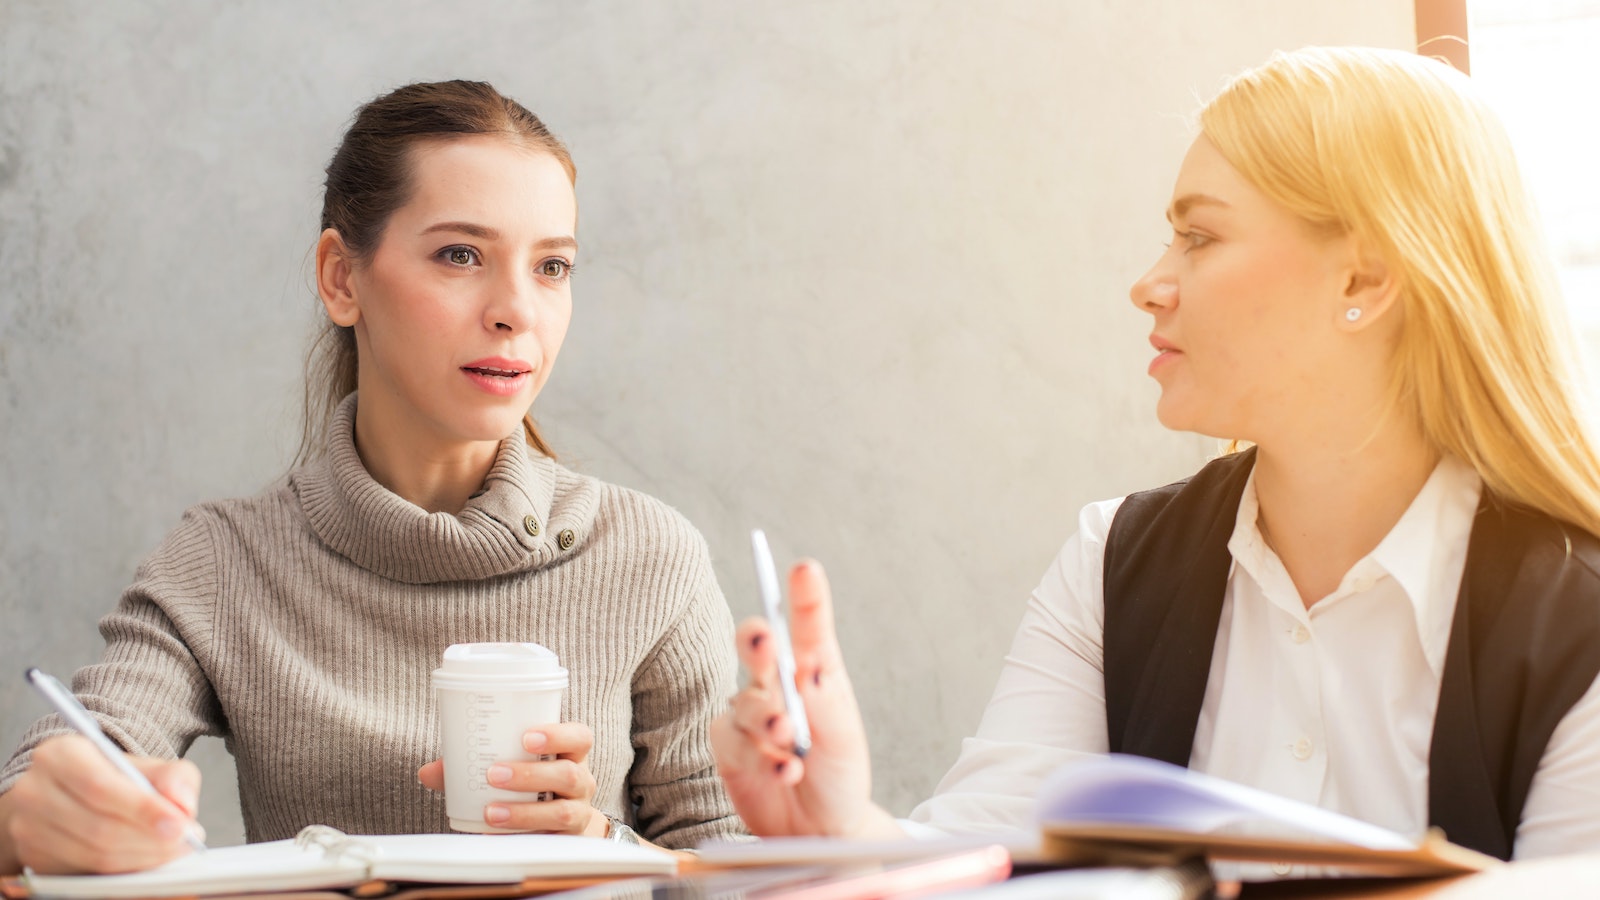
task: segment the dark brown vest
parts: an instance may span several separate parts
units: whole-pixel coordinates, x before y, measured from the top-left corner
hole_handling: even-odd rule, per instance
[[[1454,842],[1506,860],[1511,855],[1515,833],[1535,771],[1555,726],[1600,675],[1600,541],[1588,533],[1544,515],[1498,501],[1486,493],[1476,515],[1446,656],[1430,751],[1429,820]],[[1111,749],[1187,766],[1206,688],[1231,559],[1227,546],[1255,454],[1254,449],[1213,461],[1188,480],[1127,497],[1116,513],[1106,542],[1104,561],[1106,706]]]

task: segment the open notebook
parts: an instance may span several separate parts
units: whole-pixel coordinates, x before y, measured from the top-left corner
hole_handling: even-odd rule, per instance
[[[1086,862],[1158,862],[1200,854],[1212,860],[1281,863],[1331,868],[1349,874],[1419,876],[1473,872],[1500,865],[1497,859],[1451,843],[1436,829],[1417,840],[1337,813],[1162,762],[1139,757],[1114,754],[1067,763],[1050,776],[1040,792],[1038,813],[1045,857]]]
[[[447,885],[514,885],[531,888],[530,880],[573,879],[605,879],[629,876],[670,874],[677,871],[676,857],[659,850],[584,837],[557,835],[492,835],[440,834],[375,836],[347,835],[326,826],[309,826],[294,839],[214,849],[184,857],[149,871],[119,875],[26,875],[16,882],[33,897],[58,897],[73,900],[231,895],[362,888],[354,893],[363,896],[383,895],[392,884],[414,882]]]

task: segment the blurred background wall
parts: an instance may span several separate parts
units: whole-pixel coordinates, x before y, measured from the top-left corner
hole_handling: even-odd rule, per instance
[[[805,554],[824,560],[834,581],[840,629],[874,744],[877,798],[900,815],[931,790],[978,719],[1027,596],[1087,502],[1176,479],[1201,464],[1215,443],[1162,430],[1154,419],[1147,320],[1125,293],[1169,235],[1162,215],[1196,107],[1233,72],[1305,43],[1414,46],[1411,0],[1263,0],[760,2],[214,3],[0,0],[0,653],[0,743],[7,753],[42,708],[19,678],[28,663],[66,675],[100,651],[95,622],[185,507],[206,498],[251,494],[284,472],[297,445],[303,353],[317,314],[308,267],[320,203],[321,170],[356,105],[406,81],[486,78],[543,116],[576,157],[582,228],[573,325],[557,371],[534,411],[569,466],[661,496],[704,530],[736,618],[755,611],[746,530],[766,527],[781,563]],[[208,775],[202,819],[218,844],[242,840],[230,761],[216,740],[193,751]]]

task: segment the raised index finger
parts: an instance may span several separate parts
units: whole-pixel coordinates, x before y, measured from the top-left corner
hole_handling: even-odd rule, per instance
[[[823,567],[817,561],[807,559],[794,564],[789,574],[790,632],[797,668],[808,670],[838,666],[842,658],[836,637],[830,588]]]

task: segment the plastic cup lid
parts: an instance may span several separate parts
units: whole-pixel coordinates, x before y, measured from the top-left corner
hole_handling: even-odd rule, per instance
[[[434,684],[441,686],[495,685],[504,687],[543,688],[565,688],[568,681],[568,671],[560,665],[556,654],[544,646],[534,643],[501,642],[456,644],[450,646],[444,651],[442,665],[433,672]]]

